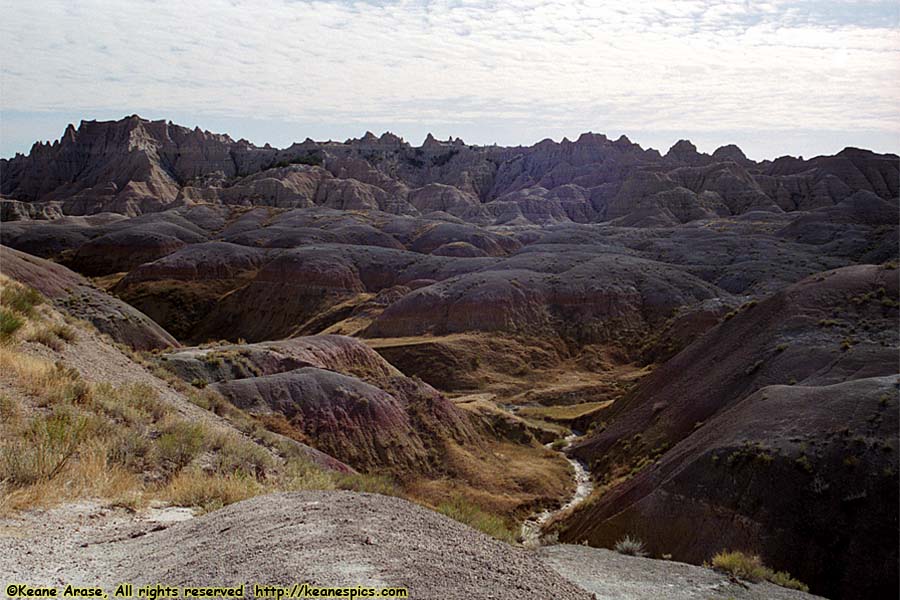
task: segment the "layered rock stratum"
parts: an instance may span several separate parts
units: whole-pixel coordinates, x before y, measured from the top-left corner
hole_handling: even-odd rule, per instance
[[[29,154],[0,161],[0,269],[125,345],[155,353],[151,359],[187,384],[215,390],[235,406],[349,468],[394,477],[432,504],[458,493],[510,519],[567,499],[566,461],[541,446],[574,430],[581,434],[569,453],[590,467],[597,492],[551,525],[563,540],[609,547],[626,535],[638,535],[652,554],[700,564],[724,548],[747,551],[809,583],[813,592],[842,599],[897,596],[898,470],[898,222],[900,218],[900,157],[852,147],[829,156],[752,161],[734,144],[706,154],[684,139],[663,153],[599,134],[517,147],[481,146],[429,137],[418,147],[390,133],[337,142],[304,141],[281,149],[133,116],[114,122],[85,121],[52,143],[36,143]]]

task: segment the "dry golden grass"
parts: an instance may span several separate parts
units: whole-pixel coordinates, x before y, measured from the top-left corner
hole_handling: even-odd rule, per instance
[[[795,579],[788,572],[776,572],[764,565],[759,556],[745,553],[740,551],[723,551],[716,554],[711,561],[711,566],[715,569],[726,573],[732,577],[753,582],[757,582],[765,580],[780,586],[805,592],[809,591],[808,586]]]
[[[454,404],[458,407],[480,416],[492,422],[507,422],[511,424],[518,423],[524,428],[532,432],[537,438],[546,433],[553,437],[561,437],[569,434],[569,429],[565,426],[534,418],[526,418],[518,414],[514,414],[500,407],[492,400],[493,394],[486,393],[461,396],[453,399]]]
[[[92,278],[91,281],[99,288],[108,291],[115,287],[127,274],[127,272],[121,272]]]
[[[178,506],[195,507],[207,512],[260,494],[267,490],[254,478],[240,473],[233,473],[225,475],[217,473],[211,474],[202,471],[186,470],[176,475],[163,492],[163,497]]]
[[[448,498],[458,497],[470,502],[483,511],[506,518],[523,518],[541,506],[554,504],[571,494],[573,484],[569,465],[559,454],[540,447],[532,447],[511,443],[497,442],[484,449],[452,445],[447,447],[445,458],[453,478],[428,479],[424,478],[406,482],[405,490],[412,499],[436,508]]]
[[[185,392],[191,401],[231,420],[240,429],[252,433],[257,439],[245,437],[230,429],[187,420],[162,401],[153,386],[142,383],[87,383],[75,369],[31,354],[19,347],[18,341],[50,334],[60,344],[44,344],[55,350],[78,335],[50,308],[42,305],[23,314],[21,331],[0,345],[0,377],[13,391],[0,397],[0,512],[47,506],[80,498],[100,498],[135,511],[155,497],[207,511],[261,493],[280,490],[331,489],[338,487],[384,491],[395,488],[377,478],[365,476],[342,477],[313,466],[296,444],[265,430],[254,419],[213,392],[192,390],[166,372],[166,381]]]
[[[88,398],[91,391],[89,387],[74,371],[59,364],[53,364],[45,360],[19,352],[8,346],[0,346],[0,370],[11,375],[15,379],[17,386],[27,395],[37,399],[40,406],[46,406],[61,402],[84,403]]]
[[[0,394],[0,423],[4,423],[8,426],[17,426],[21,421],[24,416],[24,408],[20,401],[4,394]]]
[[[52,506],[59,503],[89,497],[111,498],[122,497],[126,495],[143,495],[143,483],[137,475],[110,461],[108,456],[109,448],[103,441],[93,441],[79,445],[77,457],[65,461],[59,471],[51,476],[41,477],[26,485],[7,487],[0,495],[0,514],[28,508]]]
[[[518,414],[524,417],[531,417],[563,422],[570,421],[591,414],[599,412],[611,405],[613,401],[602,401],[600,402],[587,402],[570,405],[551,406],[525,407],[519,410]]]
[[[514,524],[508,519],[486,512],[463,497],[456,496],[443,501],[436,507],[437,511],[453,519],[468,525],[498,539],[514,544],[517,538]]]

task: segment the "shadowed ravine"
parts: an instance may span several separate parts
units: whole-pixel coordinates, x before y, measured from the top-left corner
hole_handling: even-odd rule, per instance
[[[594,487],[589,472],[580,461],[568,455],[566,451],[580,435],[574,432],[565,437],[565,446],[559,451],[573,467],[573,478],[576,484],[576,488],[572,497],[564,504],[556,510],[543,510],[534,514],[523,522],[520,535],[523,545],[528,546],[539,546],[543,528],[552,518],[575,507],[585,500],[592,492]],[[546,444],[546,447],[551,448],[553,444]]]

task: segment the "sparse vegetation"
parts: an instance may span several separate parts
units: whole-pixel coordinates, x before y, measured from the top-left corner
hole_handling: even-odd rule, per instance
[[[164,430],[156,442],[155,447],[160,461],[164,464],[171,465],[176,471],[188,465],[204,448],[207,444],[208,433],[203,425],[178,420]]]
[[[567,443],[568,443],[565,438],[558,438],[552,442],[551,447],[554,450],[559,451],[566,447]]]
[[[64,341],[60,339],[47,327],[39,327],[26,336],[27,341],[41,344],[57,351],[63,350],[65,346]]]
[[[0,294],[0,303],[6,310],[16,312],[26,317],[31,317],[34,313],[35,306],[43,303],[44,299],[42,295],[34,289],[6,279]]]
[[[89,420],[86,415],[61,407],[49,415],[29,420],[26,427],[20,429],[16,438],[4,445],[0,457],[0,479],[13,486],[19,487],[53,479],[69,462],[88,433]]]
[[[0,510],[17,509],[91,495],[110,498],[114,503],[130,507],[141,506],[149,496],[209,510],[263,491],[337,487],[337,475],[318,470],[294,444],[253,426],[254,420],[211,391],[192,389],[165,370],[159,369],[173,387],[188,392],[194,402],[235,418],[240,427],[259,432],[258,442],[184,417],[162,400],[154,387],[144,383],[133,384],[89,383],[75,369],[24,353],[13,340],[0,348],[0,368],[17,394],[34,406],[30,412],[23,408],[23,401],[7,395],[0,396]],[[57,350],[78,335],[69,325],[54,323],[51,312],[39,313],[34,308],[42,299],[4,277],[3,300],[16,308],[17,329],[27,328],[29,338]],[[378,487],[370,480],[361,479],[347,485]]]
[[[436,507],[437,511],[449,517],[466,524],[498,539],[511,543],[515,541],[516,536],[510,524],[498,516],[486,512],[458,495]]]
[[[222,507],[254,496],[263,492],[262,486],[255,478],[239,472],[225,475],[218,473],[208,473],[193,469],[180,472],[171,482],[165,490],[164,497],[175,505],[189,507],[198,507],[205,513]]]
[[[799,468],[808,473],[812,473],[813,469],[812,465],[808,457],[804,454],[795,459],[795,463]]]
[[[13,312],[4,308],[0,307],[0,341],[8,339],[17,331],[21,328],[24,323],[23,319],[22,319]]]
[[[760,359],[755,362],[746,368],[745,373],[746,375],[750,375],[754,373],[760,369],[764,363],[764,361]]]
[[[715,569],[721,571],[736,579],[744,580],[752,582],[768,581],[780,586],[805,592],[809,591],[808,586],[790,576],[788,572],[776,572],[764,565],[759,556],[749,554],[739,551],[725,551],[717,553],[712,559],[711,566]]]
[[[642,557],[646,557],[648,554],[642,541],[629,535],[627,535],[615,542],[614,549],[618,553],[625,555]]]

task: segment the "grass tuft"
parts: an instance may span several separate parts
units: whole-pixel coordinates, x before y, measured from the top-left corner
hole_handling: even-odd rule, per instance
[[[4,308],[0,307],[0,341],[6,340],[22,327],[24,320],[11,311]]]
[[[788,572],[776,572],[764,565],[759,556],[749,554],[739,551],[723,551],[716,554],[710,562],[713,568],[725,573],[734,578],[754,582],[767,581],[783,587],[808,592],[808,586],[790,576]]]
[[[206,513],[228,505],[261,494],[264,490],[257,480],[251,476],[240,473],[235,473],[226,475],[206,473],[198,470],[189,469],[181,471],[170,483],[166,489],[165,495],[168,500],[177,506],[192,507],[197,507]]]
[[[43,296],[31,287],[25,286],[8,279],[0,292],[0,303],[5,309],[17,312],[27,317],[34,315],[34,307],[44,302]]]
[[[402,492],[397,486],[392,479],[385,476],[372,474],[352,473],[354,474],[341,474],[336,476],[336,486],[338,489],[354,491],[365,493],[372,493],[391,496],[401,496]]]
[[[508,543],[513,543],[517,536],[507,521],[498,516],[485,512],[472,503],[459,496],[455,496],[451,499],[442,503],[436,507],[437,511],[451,518],[483,532],[495,538]]]
[[[627,535],[615,542],[613,549],[620,554],[632,556],[643,557],[648,556],[644,543],[640,540]]]

